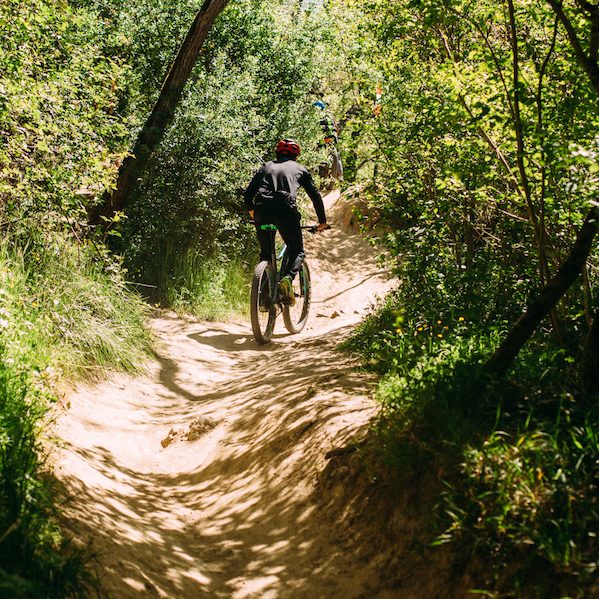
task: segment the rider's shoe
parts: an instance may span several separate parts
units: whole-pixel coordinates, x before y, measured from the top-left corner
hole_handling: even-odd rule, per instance
[[[291,306],[295,305],[295,297],[291,278],[286,274],[279,282],[278,287],[279,295],[283,304]]]

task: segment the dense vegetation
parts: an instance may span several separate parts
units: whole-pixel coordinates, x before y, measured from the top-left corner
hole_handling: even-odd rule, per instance
[[[390,463],[445,472],[448,486],[439,510],[442,543],[455,542],[461,560],[476,557],[470,567],[482,588],[512,596],[584,596],[596,578],[594,522],[597,518],[597,356],[591,325],[598,322],[596,244],[584,272],[521,352],[505,380],[494,378],[485,365],[525,307],[554,275],[569,252],[581,224],[597,196],[597,97],[549,3],[425,2],[406,3],[372,2],[360,27],[378,50],[378,60],[368,64],[384,88],[377,117],[372,114],[373,99],[363,104],[362,118],[348,122],[357,163],[371,161],[370,171],[354,174],[378,211],[380,240],[390,249],[402,287],[361,328],[349,345],[363,354],[370,367],[384,374],[378,392],[382,404],[377,443]],[[583,11],[571,12],[582,40],[587,36],[588,22]],[[363,57],[356,53],[351,60],[363,69]],[[363,97],[373,96],[370,81]]]
[[[388,265],[403,283],[363,325],[349,344],[382,377],[378,393],[382,406],[374,437],[379,454],[392,468],[443,471],[447,490],[439,504],[438,542],[455,543],[461,556],[477,555],[472,572],[480,587],[509,596],[583,596],[596,576],[597,418],[597,249],[592,250],[583,273],[520,353],[504,378],[484,366],[528,303],[551,280],[566,257],[599,189],[597,158],[598,93],[592,77],[597,61],[596,8],[581,0],[535,2],[525,0],[299,1],[232,0],[213,26],[161,142],[151,156],[126,209],[96,228],[89,225],[89,216],[115,184],[117,172],[160,93],[162,81],[202,2],[198,0],[31,0],[0,3],[0,265],[0,590],[12,596],[64,596],[80,589],[82,557],[69,549],[54,522],[51,487],[41,474],[44,467],[40,440],[49,404],[56,399],[56,381],[114,368],[136,369],[150,345],[139,289],[160,303],[212,319],[242,308],[248,267],[254,260],[253,235],[239,201],[239,191],[281,135],[296,136],[304,148],[304,162],[314,169],[323,159],[314,100],[323,96],[340,122],[347,195],[365,198],[369,205],[364,223],[385,248]]]
[[[153,298],[212,318],[245,301],[239,286],[240,276],[254,258],[249,245],[254,235],[241,208],[239,193],[263,158],[271,156],[274,144],[282,135],[295,136],[307,149],[303,159],[313,165],[317,163],[318,118],[308,96],[318,82],[316,74],[325,72],[322,44],[327,37],[327,21],[305,13],[300,20],[296,7],[249,0],[234,2],[213,28],[173,119],[135,192],[120,232],[122,239],[114,246],[125,255],[127,267],[138,282],[156,287]],[[119,12],[110,7],[109,35],[127,39],[131,52],[130,58],[137,76],[147,87],[131,92],[128,104],[138,117],[144,117],[160,87],[160,74],[175,52],[177,38],[187,30],[193,2],[176,6],[159,1],[143,5],[149,14],[140,21],[137,4],[123,3]]]
[[[2,596],[64,596],[80,589],[83,558],[63,540],[53,515],[53,488],[44,473],[43,437],[48,411],[60,382],[78,376],[94,376],[106,368],[136,369],[150,348],[145,307],[135,290],[152,290],[155,300],[211,318],[238,310],[244,298],[250,231],[240,211],[238,191],[280,135],[295,135],[308,149],[305,159],[314,166],[318,161],[318,121],[308,97],[323,66],[322,45],[329,35],[326,22],[283,2],[278,6],[256,0],[235,1],[211,32],[172,123],[138,187],[130,210],[95,230],[88,225],[88,216],[115,182],[116,173],[160,91],[162,80],[202,2],[123,2],[39,0],[26,4],[11,0],[0,5],[0,225],[3,235],[0,251],[0,467],[3,473],[0,494],[0,587]]]

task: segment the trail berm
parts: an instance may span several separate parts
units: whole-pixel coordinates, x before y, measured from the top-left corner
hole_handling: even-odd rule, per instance
[[[378,264],[373,249],[358,233],[347,233],[333,221],[333,229],[325,234],[306,237],[307,254],[313,278],[313,302],[307,328],[298,335],[288,335],[278,318],[272,343],[261,347],[252,339],[249,322],[206,323],[162,311],[151,322],[157,339],[155,355],[143,376],[115,375],[100,384],[81,384],[70,395],[54,429],[62,444],[54,457],[56,474],[65,489],[65,514],[68,530],[97,554],[93,566],[98,575],[101,596],[118,598],[141,597],[195,598],[200,597],[366,597],[376,584],[372,565],[363,557],[358,540],[323,510],[319,478],[326,464],[326,453],[346,445],[362,433],[376,409],[371,397],[374,379],[356,370],[354,362],[335,347],[393,285]],[[328,213],[335,215],[338,193],[327,196]]]

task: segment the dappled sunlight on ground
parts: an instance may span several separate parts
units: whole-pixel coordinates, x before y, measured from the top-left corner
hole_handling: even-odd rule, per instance
[[[68,528],[97,552],[96,565],[104,593],[116,597],[358,597],[375,583],[369,564],[360,557],[359,543],[324,512],[319,477],[326,464],[325,452],[346,444],[363,430],[376,409],[369,398],[374,380],[355,370],[350,358],[339,353],[335,347],[390,284],[381,274],[369,246],[361,239],[336,231],[306,241],[314,282],[314,303],[307,329],[300,335],[288,336],[279,322],[271,344],[257,346],[246,323],[203,323],[166,314],[153,322],[159,343],[146,377],[116,376],[101,385],[82,386],[70,398],[71,408],[59,419],[56,430],[64,446],[55,458],[57,474],[65,489]]]

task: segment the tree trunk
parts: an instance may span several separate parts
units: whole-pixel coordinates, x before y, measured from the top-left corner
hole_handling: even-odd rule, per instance
[[[514,325],[503,342],[485,365],[486,370],[493,374],[500,375],[505,373],[525,343],[532,335],[535,329],[548,314],[575,281],[582,270],[592,247],[592,243],[597,229],[597,220],[599,216],[599,210],[593,207],[589,212],[573,246],[568,256],[555,275]]]
[[[172,120],[186,83],[196,62],[203,44],[214,21],[227,5],[229,0],[205,0],[191,27],[165,80],[159,96],[150,115],[140,132],[131,155],[124,160],[119,170],[117,182],[115,189],[105,194],[102,201],[90,214],[89,222],[93,225],[101,224],[105,218],[110,219],[117,211],[121,211],[126,207],[149,158],[163,137],[167,128]]]
[[[595,92],[599,95],[599,66],[597,58],[597,49],[599,46],[599,7],[589,2],[578,1],[577,4],[581,12],[590,19],[591,23],[589,55],[586,54],[570,18],[566,14],[562,4],[562,0],[546,0],[562,24],[565,30],[571,46],[575,53],[577,61],[586,73]]]
[[[594,315],[592,324],[588,334],[584,350],[583,359],[583,382],[587,391],[595,391],[599,386],[599,310],[597,310]]]

